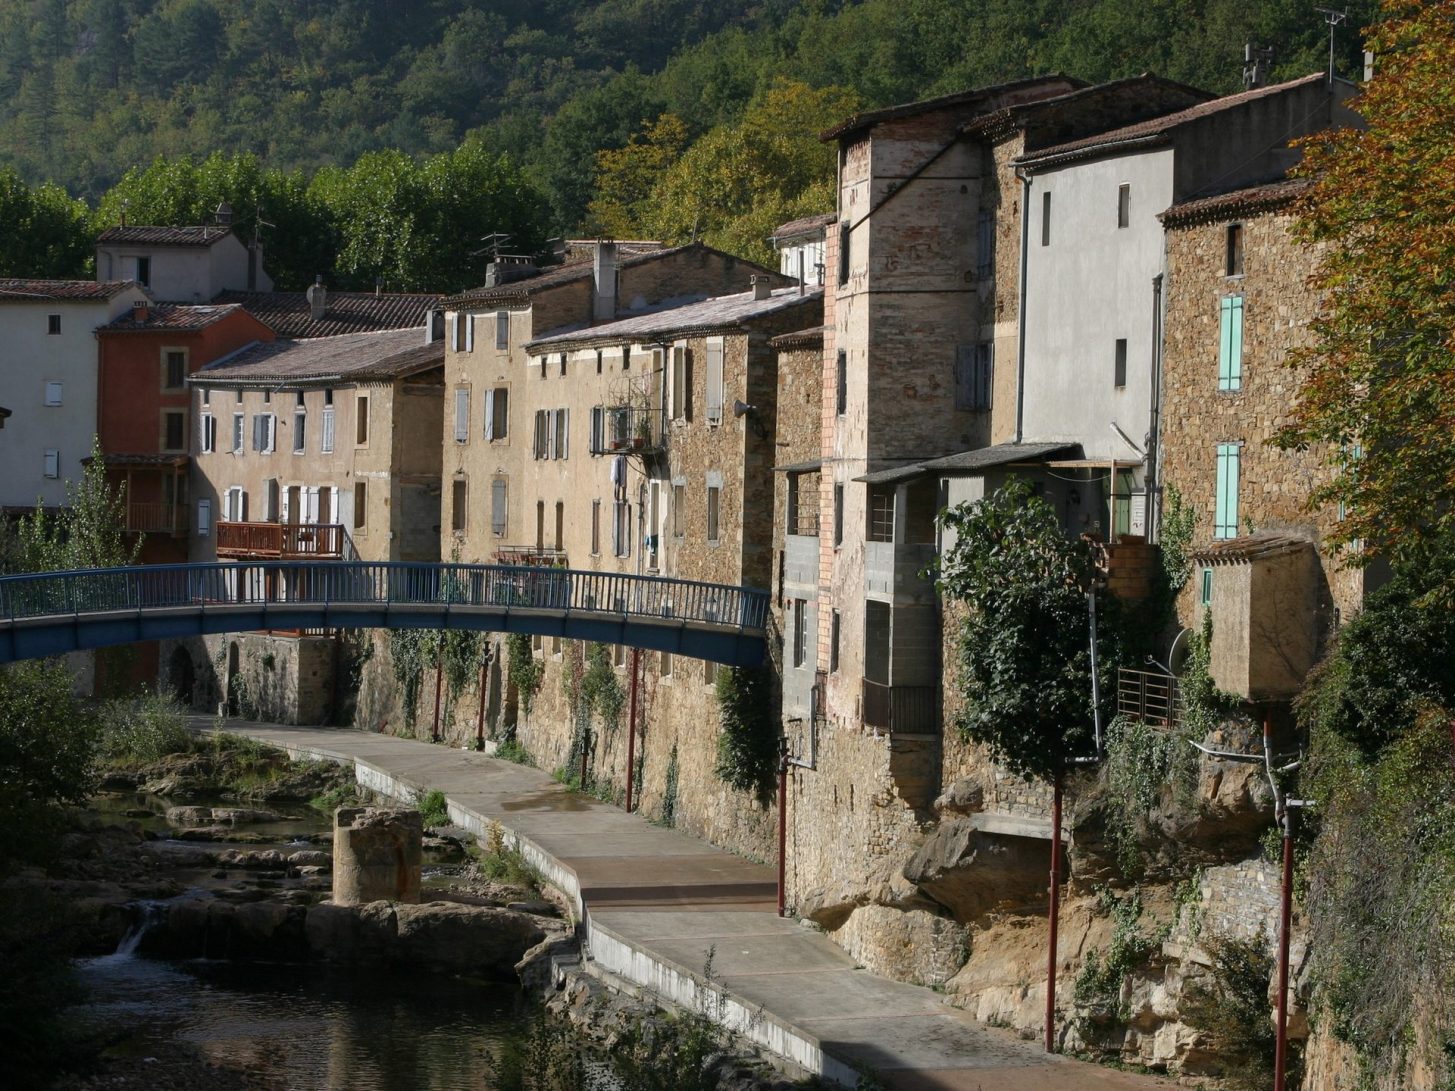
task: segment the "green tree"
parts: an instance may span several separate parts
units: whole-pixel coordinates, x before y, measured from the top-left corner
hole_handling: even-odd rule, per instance
[[[11,524],[0,522],[0,573],[55,571],[89,568],[118,567],[134,563],[140,551],[140,539],[129,541],[124,529],[126,522],[126,499],[106,478],[104,457],[97,440],[79,481],[67,483],[67,500],[58,512],[50,513],[40,505]]]
[[[952,549],[938,560],[937,583],[942,594],[953,604],[956,620],[954,663],[960,700],[954,723],[965,738],[988,747],[993,757],[1018,774],[1050,780],[1063,772],[1073,756],[1093,753],[1093,713],[1087,590],[1096,567],[1093,545],[1067,536],[1052,505],[1034,494],[1026,481],[1013,480],[983,500],[943,511],[941,524],[956,536]],[[1109,645],[1099,664],[1107,683],[1113,676],[1115,655]]]
[[[1341,503],[1347,513],[1331,535],[1337,545],[1363,544],[1356,561],[1405,547],[1428,536],[1455,533],[1455,506],[1448,501],[1455,476],[1455,383],[1455,295],[1448,272],[1455,266],[1455,169],[1455,0],[1388,0],[1370,41],[1380,67],[1354,103],[1367,129],[1340,128],[1308,139],[1300,172],[1313,181],[1300,207],[1299,238],[1323,249],[1315,279],[1327,303],[1312,325],[1313,343],[1290,355],[1289,366],[1300,369],[1301,390],[1292,421],[1276,440],[1285,447],[1323,451],[1331,482],[1312,496],[1313,504]]]
[[[5,225],[0,235],[0,276],[54,278],[84,277],[89,275],[93,251],[88,211],[84,203],[72,199],[59,187],[47,184],[31,189],[13,169],[0,169],[0,223]]]

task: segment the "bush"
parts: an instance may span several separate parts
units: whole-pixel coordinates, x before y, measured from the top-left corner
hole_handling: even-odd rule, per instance
[[[1260,1091],[1273,1085],[1276,1034],[1268,999],[1269,982],[1276,964],[1263,937],[1253,942],[1228,938],[1210,938],[1201,944],[1212,959],[1208,976],[1186,987],[1180,1011],[1186,1023],[1205,1033],[1223,1066],[1226,1091]],[[1289,1087],[1298,1087],[1301,1082],[1300,1054],[1294,1049],[1290,1051]]]
[[[121,765],[142,765],[154,762],[169,754],[187,752],[194,748],[196,739],[186,726],[183,707],[171,695],[149,694],[131,699],[114,699],[103,704],[100,711],[100,752],[110,763]]]
[[[719,672],[716,683],[716,694],[721,720],[716,771],[719,777],[734,788],[753,792],[762,803],[772,798],[779,754],[780,729],[776,714],[772,676],[766,668],[733,667]]]
[[[439,790],[429,790],[422,796],[417,805],[425,827],[436,827],[448,825],[450,821],[449,817],[447,800],[443,792]]]

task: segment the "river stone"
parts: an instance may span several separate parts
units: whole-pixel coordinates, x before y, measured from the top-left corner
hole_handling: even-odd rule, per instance
[[[1039,904],[1044,895],[1049,864],[1049,840],[985,833],[976,828],[972,819],[960,818],[942,823],[903,868],[903,876],[929,898],[950,910],[956,920],[969,923],[994,910],[1026,909]]]
[[[381,901],[359,906],[342,906],[326,903],[309,907],[305,924],[308,946],[314,957],[331,962],[345,962],[357,965],[381,962],[392,953],[397,936],[397,924],[394,905]]]
[[[421,905],[399,905],[395,910],[398,926],[398,957],[409,964],[440,971],[488,974],[509,974],[526,952],[542,941],[547,934],[535,917],[505,909],[479,907],[443,902],[433,902]]]
[[[360,905],[382,900],[405,904],[417,904],[420,896],[423,827],[421,815],[415,810],[391,810],[371,808],[340,808],[335,815],[333,902],[340,905]]]
[[[301,868],[314,868],[329,869],[332,864],[332,857],[330,853],[319,851],[303,850],[292,853],[286,858],[288,864]]]

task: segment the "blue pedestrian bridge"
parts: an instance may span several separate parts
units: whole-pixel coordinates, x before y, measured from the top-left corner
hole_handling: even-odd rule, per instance
[[[760,590],[653,576],[605,573],[536,566],[337,561],[251,561],[139,566],[0,576],[0,663],[139,641],[245,631],[333,628],[435,628],[529,634],[604,642],[695,657],[727,665],[759,665],[767,656],[768,592]]]

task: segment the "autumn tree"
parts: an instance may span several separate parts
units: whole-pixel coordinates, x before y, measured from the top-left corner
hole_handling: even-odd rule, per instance
[[[1336,544],[1364,543],[1361,560],[1455,531],[1455,291],[1455,70],[1455,0],[1385,0],[1384,19],[1370,30],[1377,72],[1352,104],[1368,127],[1336,129],[1305,140],[1302,173],[1313,181],[1301,205],[1298,232],[1303,242],[1324,247],[1314,284],[1324,293],[1325,306],[1313,324],[1313,342],[1288,360],[1304,377],[1293,421],[1277,438],[1287,448],[1325,450],[1331,481],[1312,497],[1315,504],[1338,502],[1347,513],[1335,532]]]

